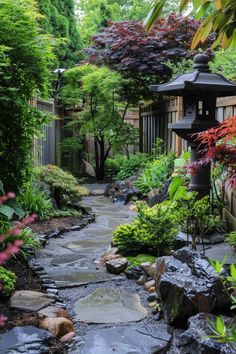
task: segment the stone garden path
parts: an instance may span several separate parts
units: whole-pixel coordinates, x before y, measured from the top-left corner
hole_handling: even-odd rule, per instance
[[[45,248],[37,254],[37,260],[43,267],[49,278],[55,282],[55,286],[59,291],[59,295],[63,300],[74,322],[76,333],[75,343],[69,350],[69,354],[116,354],[149,354],[167,346],[170,339],[166,324],[155,324],[154,318],[147,306],[147,293],[133,280],[129,280],[124,276],[119,276],[107,273],[106,268],[100,264],[100,257],[111,247],[112,232],[118,225],[131,222],[135,216],[135,211],[130,211],[128,207],[120,204],[114,204],[107,198],[99,195],[84,198],[81,204],[85,207],[91,207],[96,216],[96,221],[80,231],[68,232],[55,239],[51,239]]]

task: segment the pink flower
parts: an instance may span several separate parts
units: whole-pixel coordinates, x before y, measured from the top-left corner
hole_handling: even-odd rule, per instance
[[[6,321],[7,321],[7,317],[1,314],[0,315],[0,326],[3,327],[4,326]]]
[[[6,196],[8,199],[14,199],[15,198],[15,194],[12,192],[8,192]]]

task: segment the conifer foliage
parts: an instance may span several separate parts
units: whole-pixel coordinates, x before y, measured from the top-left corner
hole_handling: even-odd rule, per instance
[[[57,55],[59,60],[59,66],[67,68],[72,66],[78,62],[80,58],[79,52],[81,48],[81,42],[79,33],[77,28],[77,24],[75,14],[75,5],[74,0],[38,0],[38,5],[40,11],[43,16],[40,21],[41,26],[45,32],[53,35],[54,37],[63,40],[57,51]]]

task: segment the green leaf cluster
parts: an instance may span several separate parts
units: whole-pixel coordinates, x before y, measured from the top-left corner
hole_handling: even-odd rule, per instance
[[[151,191],[162,188],[168,179],[171,175],[173,171],[174,163],[174,155],[171,151],[166,155],[160,155],[159,158],[151,162],[147,163],[144,170],[143,170],[135,184],[141,191],[145,196]]]
[[[166,254],[172,249],[175,237],[178,231],[178,227],[176,227],[178,218],[176,210],[169,201],[158,204],[151,208],[149,208],[145,202],[137,202],[138,215],[132,224],[125,224],[118,227],[113,233],[114,234],[113,241],[114,245],[118,247],[122,252],[126,253],[133,252],[137,253],[141,251],[148,251],[159,256]]]
[[[44,192],[39,190],[33,183],[28,183],[30,184],[25,185],[23,190],[20,193],[18,200],[22,207],[24,211],[27,215],[33,214],[37,214],[37,216],[39,220],[43,220],[47,218],[49,213],[49,212],[53,210],[53,205],[51,199],[48,198]]]
[[[137,153],[129,156],[129,159],[125,156],[120,155],[113,159],[117,164],[118,170],[115,178],[119,180],[121,180],[129,177],[134,175],[138,170],[143,168],[146,164],[149,158],[147,154],[141,153]]]
[[[39,20],[40,25],[45,33],[53,35],[56,39],[60,41],[60,44],[57,49],[56,52],[59,67],[64,68],[68,68],[75,65],[81,60],[81,56],[80,51],[82,47],[82,43],[78,29],[78,25],[75,13],[75,0],[37,0],[40,13],[43,15]]]
[[[37,10],[35,0],[0,0],[0,15],[1,19],[0,26],[0,163],[1,167],[0,178],[4,184],[6,191],[18,191],[26,180],[29,179],[32,162],[32,143],[33,137],[38,135],[43,124],[48,122],[49,118],[30,106],[30,100],[38,94],[47,95],[49,91],[52,66],[55,58],[53,52],[53,43],[50,37],[42,34],[38,24],[40,16]]]
[[[56,166],[52,165],[46,165],[48,166],[43,166],[39,168],[35,171],[36,180],[43,182],[48,186],[49,186],[51,198],[56,202],[57,207],[62,209],[68,206],[68,207],[75,203],[79,201],[81,197],[79,190],[79,185],[77,179],[72,175]]]
[[[10,296],[14,290],[15,289],[16,277],[15,273],[12,272],[8,270],[1,266],[0,267],[0,284],[2,288],[1,289],[1,293],[6,296]]]
[[[236,248],[236,231],[233,231],[229,233],[226,238],[225,242],[229,244],[231,246],[235,248]]]

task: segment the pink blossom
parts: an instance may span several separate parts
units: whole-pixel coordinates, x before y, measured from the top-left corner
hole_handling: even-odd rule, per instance
[[[0,326],[3,327],[4,326],[6,321],[7,321],[7,317],[1,314],[0,315]]]
[[[6,196],[8,199],[14,199],[15,198],[15,194],[12,192],[8,192]]]

